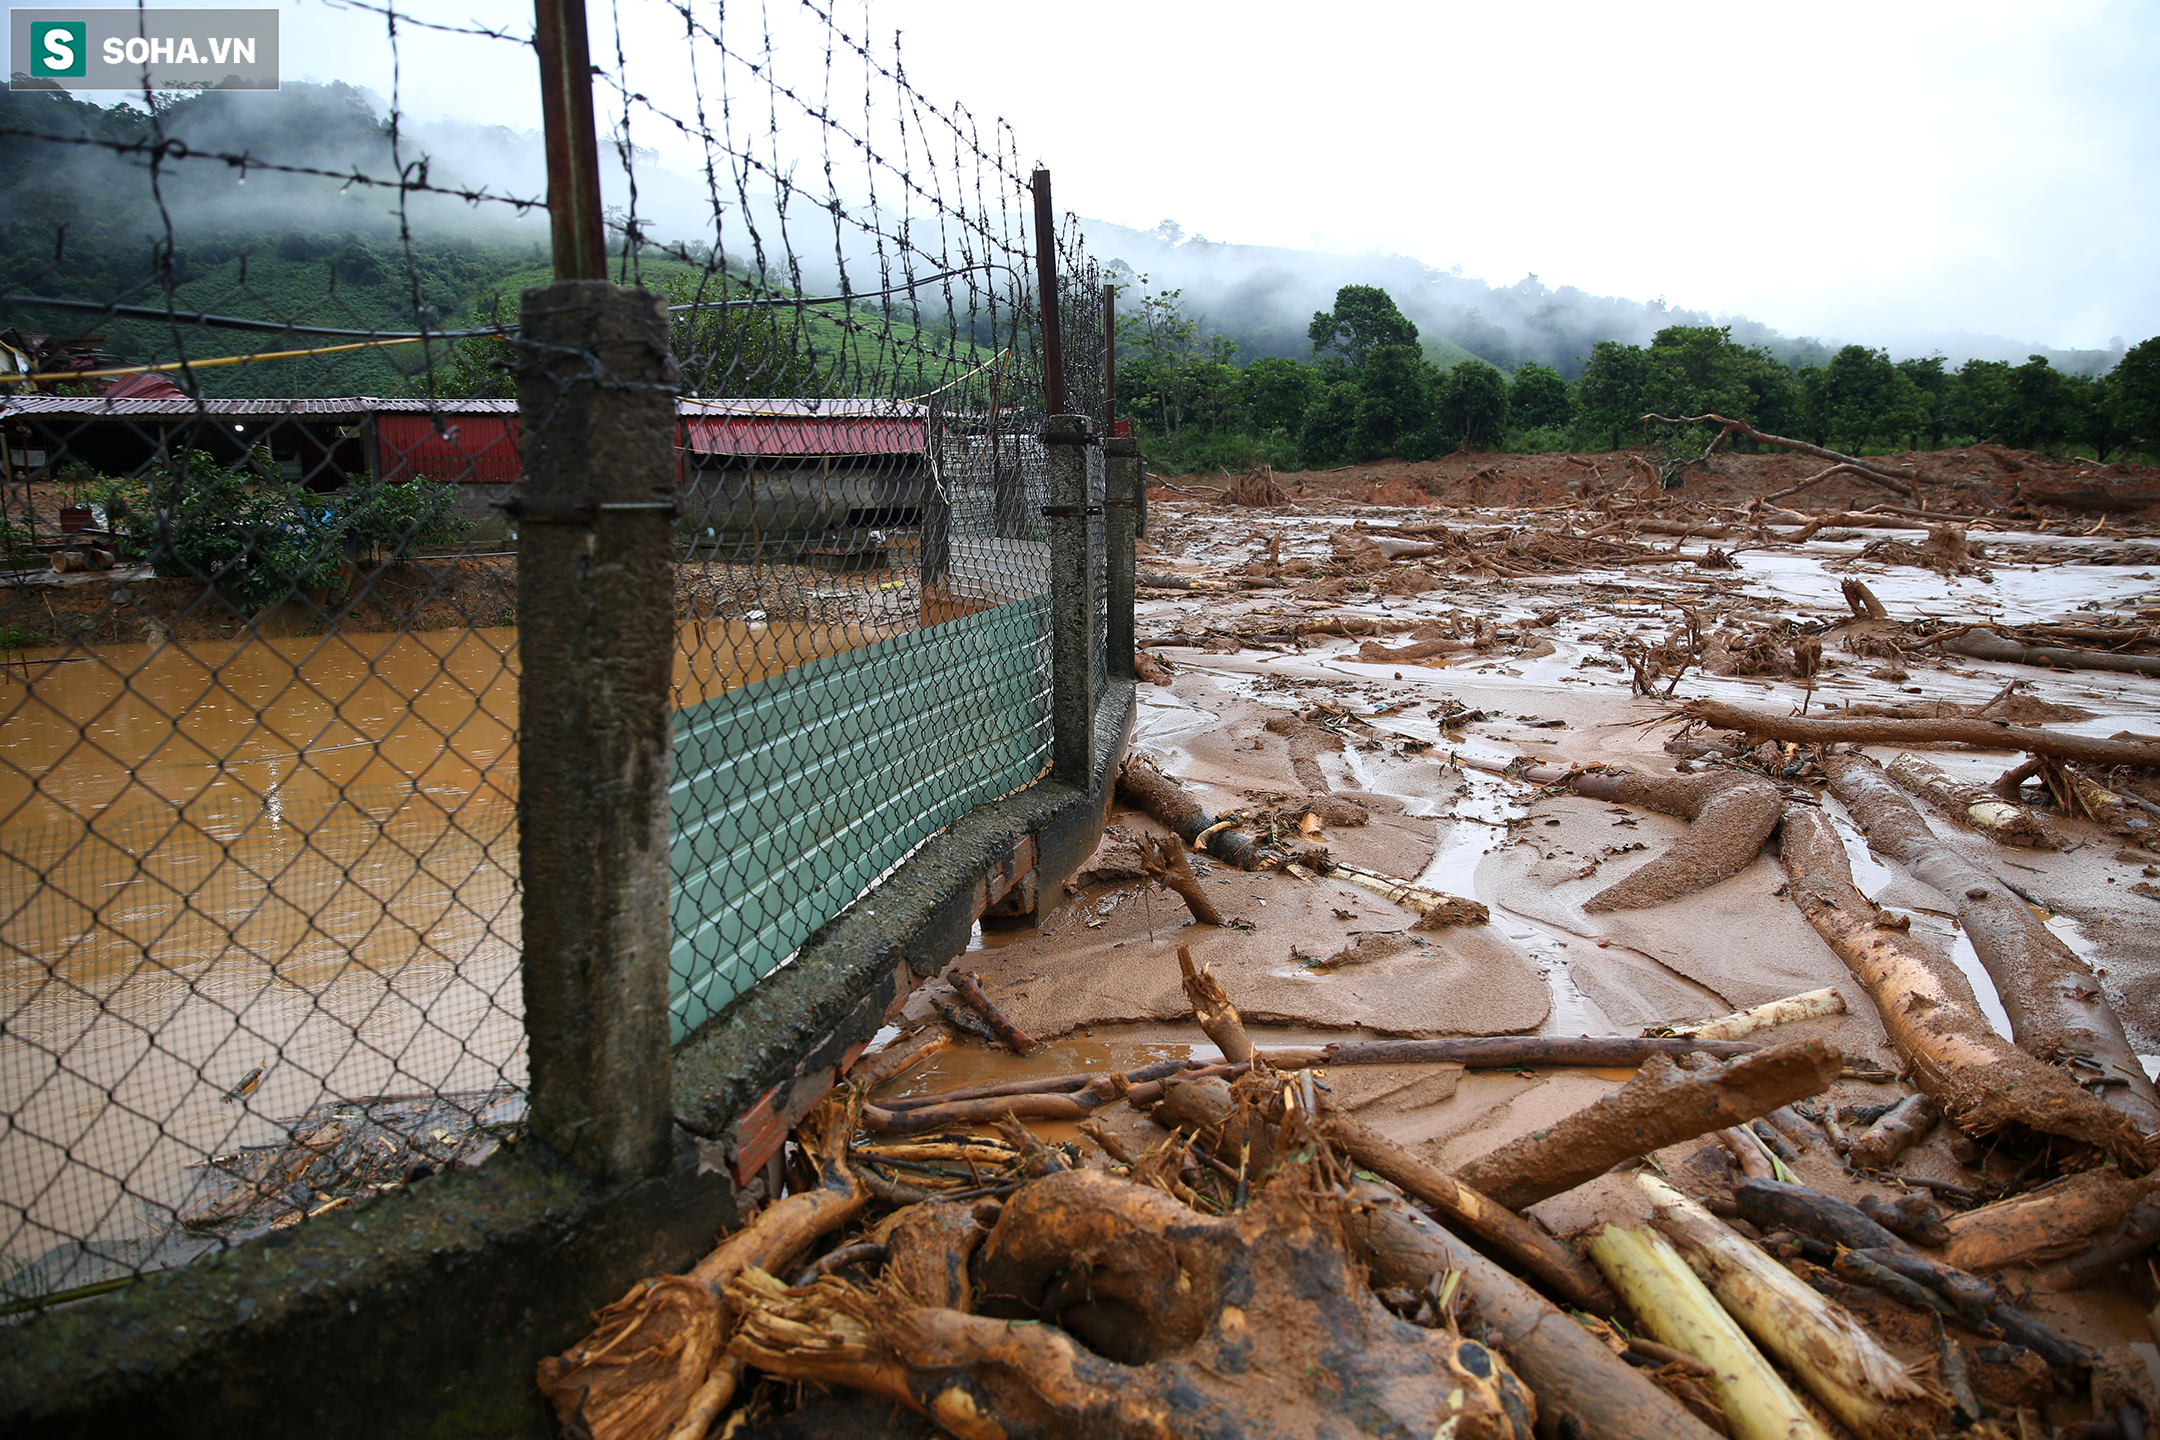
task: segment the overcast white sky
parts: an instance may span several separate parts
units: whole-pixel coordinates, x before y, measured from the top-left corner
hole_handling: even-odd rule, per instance
[[[1990,332],[2066,347],[2160,334],[2160,6],[2149,0],[1816,0],[1811,5],[1299,3],[1102,0],[1082,9],[972,0],[876,0],[866,22],[884,45],[900,30],[910,79],[924,92],[1012,122],[1026,160],[1051,165],[1061,208],[1146,229],[1165,217],[1214,240],[1406,254],[1503,285],[1534,271],[1546,283],[1753,317],[1790,334],[1829,334],[1881,344],[1926,331]],[[531,74],[506,46],[434,40],[404,48],[403,103],[415,115],[537,126]],[[380,17],[285,0],[285,74],[390,88]],[[414,14],[530,27],[530,8],[513,0],[406,0]],[[742,35],[769,12],[783,48],[808,37],[790,0],[733,0],[729,24]],[[632,24],[633,59],[647,75],[680,68],[681,32]],[[612,54],[609,2],[590,0],[597,60]],[[862,0],[837,0],[843,24],[863,28]]]

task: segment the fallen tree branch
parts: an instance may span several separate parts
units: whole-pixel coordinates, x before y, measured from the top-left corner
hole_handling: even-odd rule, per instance
[[[2079,1252],[2088,1238],[2119,1222],[2133,1208],[2160,1189],[2156,1177],[2131,1178],[2112,1166],[2075,1175],[2057,1184],[1952,1216],[1945,1222],[1951,1234],[1941,1256],[1947,1264],[1969,1271],[1996,1270],[2015,1265],[2035,1265]]]
[[[1117,794],[1123,803],[1143,811],[1190,844],[1206,836],[1205,850],[1245,870],[1257,869],[1261,854],[1250,838],[1233,829],[1218,829],[1216,821],[1182,785],[1139,756],[1128,758],[1118,773]]]
[[[1565,1244],[1532,1223],[1443,1172],[1327,1101],[1321,1133],[1357,1164],[1400,1188],[1404,1193],[1433,1207],[1445,1223],[1458,1227],[1565,1304],[1607,1316],[1616,1312],[1614,1297],[1592,1268]]]
[[[1589,1240],[1588,1251],[1640,1322],[1656,1339],[1712,1367],[1708,1383],[1719,1400],[1735,1440],[1829,1440],[1828,1433],[1791,1391],[1669,1243],[1656,1232],[1607,1225]]]
[[[1881,483],[1915,480],[1915,473],[1911,467],[1877,465],[1863,459],[1798,440],[1762,432],[1745,422],[1710,413],[1678,419],[1650,413],[1642,417],[1643,422],[1657,421],[1668,425],[1712,424],[1720,427],[1720,432],[1703,454],[1706,460],[1732,435],[1737,433],[1754,442],[1792,450],[1849,467]],[[1890,484],[1889,488],[1903,495],[1911,493],[1907,486]]]
[[[1823,988],[1763,1004],[1696,1025],[1678,1025],[1661,1028],[1658,1033],[1708,1040],[1738,1040],[1758,1031],[1801,1020],[1844,1014],[1847,1008],[1843,996],[1834,988]]]
[[[1690,1261],[1721,1304],[1763,1346],[1785,1364],[1842,1423],[1867,1440],[1916,1440],[1932,1436],[1944,1406],[1848,1312],[1825,1298],[1656,1175],[1642,1173],[1636,1179],[1657,1210],[1656,1226]]]
[[[954,990],[988,1025],[997,1038],[1016,1054],[1024,1056],[1036,1048],[1037,1042],[1017,1027],[983,991],[977,977],[963,970],[956,969],[948,976]]]
[[[2012,750],[2106,766],[2160,767],[2160,745],[2095,738],[1976,718],[1828,720],[1763,714],[1715,700],[1697,698],[1673,712],[1714,729],[1740,731],[1757,737],[1808,744],[1839,743],[1901,745],[1934,742],[1965,743],[1984,750]]]
[[[1587,797],[1643,806],[1690,821],[1690,830],[1660,856],[1584,902],[1585,912],[1654,907],[1731,877],[1751,862],[1776,824],[1783,804],[1777,785],[1765,777],[1748,771],[1718,770],[1690,776],[1582,773],[1570,777],[1573,790]]]
[[[1789,806],[1781,829],[1781,858],[1791,880],[1790,894],[1804,916],[1868,992],[1889,1039],[1911,1067],[1915,1083],[1939,1102],[1953,1125],[1974,1135],[2026,1129],[2091,1145],[2139,1168],[2150,1163],[2148,1144],[2130,1119],[2089,1094],[2058,1067],[2042,1062],[1995,1033],[1980,1010],[1969,982],[1949,961],[1913,940],[1906,930],[1885,925],[1886,916],[1853,885],[1848,856],[1829,819],[1812,806]]]
[[[1606,1440],[1714,1440],[1715,1433],[1677,1401],[1600,1342],[1590,1331],[1482,1254],[1381,1185],[1360,1179],[1352,1184],[1353,1208],[1346,1222],[1353,1245],[1380,1282],[1422,1292],[1442,1270],[1459,1271],[1483,1323],[1502,1337],[1509,1355],[1538,1396],[1541,1417],[1551,1420],[1554,1434],[1578,1434]]]
[[[1162,884],[1177,893],[1185,902],[1195,922],[1205,925],[1221,927],[1225,920],[1186,861],[1183,847],[1176,838],[1148,835],[1142,837],[1144,868]]]
[[[1835,1046],[1813,1039],[1786,1043],[1696,1071],[1683,1071],[1665,1056],[1649,1059],[1626,1085],[1546,1129],[1512,1141],[1460,1168],[1457,1179],[1517,1211],[1594,1179],[1622,1161],[1725,1127],[1750,1121],[1778,1107],[1822,1092],[1839,1077],[1843,1057]]]
[[[1762,497],[1764,501],[1773,501],[1793,495],[1818,483],[1841,474],[1848,474],[1860,479],[1889,488],[1902,495],[1910,493],[1908,489],[1894,484],[1872,469],[1846,461],[1840,461],[1786,488],[1767,493]]]
[[[2148,1135],[2160,1131],[2160,1101],[2089,964],[2040,924],[2026,904],[1997,878],[1986,875],[1935,837],[1923,818],[1870,758],[1837,754],[1822,761],[1832,789],[1866,833],[1872,850],[1897,859],[1916,877],[1949,897],[1977,958],[1994,981],[2018,1046],[2043,1061],[2081,1055],[2109,1079],[2102,1098]]]
[[[1989,788],[1956,780],[1928,762],[1910,753],[1899,753],[1884,770],[1892,781],[1928,802],[1957,823],[2005,845],[2052,850],[2062,848],[2062,840],[2022,806],[2006,801]]]
[[[1264,1047],[1256,1053],[1277,1069],[1369,1064],[1453,1063],[1473,1068],[1500,1069],[1531,1067],[1629,1067],[1643,1065],[1651,1056],[1699,1053],[1719,1058],[1752,1054],[1763,1048],[1753,1042],[1713,1041],[1679,1037],[1583,1037],[1503,1036],[1415,1040],[1348,1041],[1313,1047]]]
[[[1241,1016],[1216,977],[1207,969],[1195,966],[1188,946],[1178,945],[1177,955],[1181,969],[1183,989],[1193,1006],[1195,1019],[1231,1064],[1249,1064],[1255,1059],[1255,1049],[1244,1028]]]
[[[2072,668],[2142,674],[2160,674],[2160,656],[2126,654],[2099,650],[2049,645],[2034,645],[1999,635],[1980,627],[1971,627],[1931,643],[1947,652],[1990,661],[2022,664],[2045,668]]]

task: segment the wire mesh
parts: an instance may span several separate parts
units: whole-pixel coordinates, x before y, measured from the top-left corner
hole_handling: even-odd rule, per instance
[[[550,278],[539,179],[463,134],[421,137],[392,91],[385,115],[353,90],[292,84],[271,95],[147,96],[107,109],[57,93],[0,96],[0,178],[13,200],[0,232],[0,694],[0,1315],[23,1315],[484,1157],[519,1128],[527,1079],[519,987],[516,526],[500,503],[520,479],[511,297]],[[677,1038],[726,1009],[923,841],[968,808],[1036,781],[1049,761],[1048,557],[1040,299],[1034,292],[1027,180],[1011,133],[917,93],[898,57],[815,3],[726,10],[621,4],[592,34],[615,277],[666,296],[678,371],[672,1019]],[[1068,216],[1058,237],[1069,408],[1103,420],[1100,280]],[[462,38],[533,74],[528,36],[379,11],[392,50]],[[1098,610],[1106,603],[1099,516],[1090,520]]]

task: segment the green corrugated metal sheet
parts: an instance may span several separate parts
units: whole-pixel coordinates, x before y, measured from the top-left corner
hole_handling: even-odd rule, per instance
[[[1039,596],[819,660],[678,712],[675,723],[670,1010],[677,1041],[766,975],[913,847],[974,806],[1030,783],[1040,774],[1049,753],[1048,601]]]

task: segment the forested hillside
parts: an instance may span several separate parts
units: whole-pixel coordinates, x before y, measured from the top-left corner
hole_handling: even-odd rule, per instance
[[[393,139],[361,93],[343,85],[290,84],[276,94],[204,92],[149,114],[125,104],[103,109],[56,93],[0,92],[0,132],[14,132],[0,148],[0,294],[105,301],[337,329],[391,332],[474,327],[513,318],[520,289],[550,281],[545,213],[500,202],[341,181],[340,176],[395,176],[401,161],[438,189],[482,191],[493,162],[531,137],[468,134],[461,155]],[[930,390],[988,355],[936,326],[919,331],[906,307],[874,304],[699,312],[678,322],[678,346],[700,394],[904,394]],[[195,371],[172,379],[219,396],[511,393],[499,341],[388,347]],[[337,339],[274,335],[73,313],[14,300],[0,309],[0,324],[65,340],[92,328],[105,354],[127,364],[335,345]],[[696,264],[647,248],[637,257],[640,280],[680,304],[793,294],[733,266]],[[313,174],[184,159],[150,160],[158,143],[202,154],[245,154]]]
[[[1731,327],[1680,323],[1660,328],[1644,346],[1611,339],[1591,341],[1587,362],[1571,380],[1553,366],[1526,359],[1510,375],[1478,358],[1436,365],[1421,330],[1381,286],[1346,285],[1311,319],[1303,337],[1310,362],[1275,353],[1243,363],[1239,343],[1187,311],[1178,293],[1143,290],[1135,278],[1122,296],[1118,403],[1158,470],[1316,467],[1393,455],[1414,461],[1464,447],[1534,451],[1611,448],[1647,442],[1699,454],[1705,438],[1700,427],[1643,421],[1647,414],[1683,419],[1709,413],[1751,422],[1757,429],[1856,452],[1986,441],[2108,459],[2130,452],[2160,455],[2160,336],[2134,346],[2103,376],[2066,373],[2041,354],[2017,364],[1972,358],[1953,368],[1942,356],[1900,359],[1855,344],[1796,365],[1766,345],[1742,343]]]

